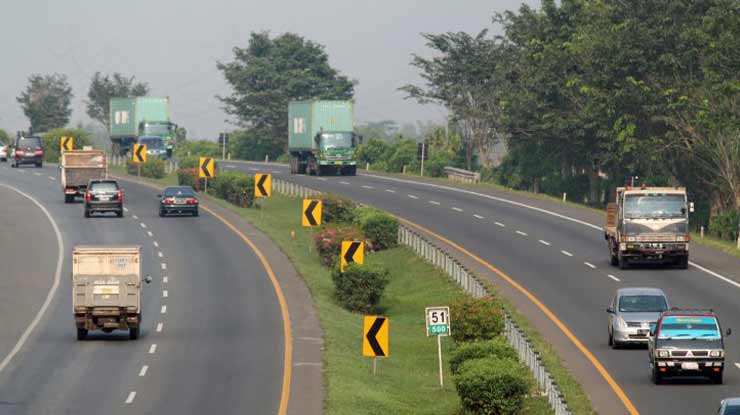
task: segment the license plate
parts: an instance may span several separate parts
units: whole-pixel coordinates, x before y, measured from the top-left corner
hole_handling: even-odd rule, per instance
[[[184,199],[176,199],[175,203],[178,204],[185,204],[186,202],[186,200]]]
[[[101,201],[109,201],[111,200],[111,196],[103,195],[97,197]]]
[[[699,366],[698,363],[694,362],[685,362],[681,364],[681,368],[684,370],[699,370]]]
[[[643,336],[647,335],[648,334],[648,330],[644,329],[641,329],[637,331],[637,334]]]
[[[115,285],[97,285],[99,286],[94,286],[93,293],[93,294],[98,295],[118,295],[119,293],[119,286]]]
[[[343,161],[337,161],[336,164],[339,165],[343,165]]]

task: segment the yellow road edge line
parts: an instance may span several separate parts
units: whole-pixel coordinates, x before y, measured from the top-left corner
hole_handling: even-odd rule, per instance
[[[481,258],[454,242],[426,228],[400,216],[396,217],[405,224],[416,228],[448,244],[474,260],[485,267],[492,271],[526,297],[542,311],[578,349],[596,369],[609,385],[626,408],[630,415],[640,415],[636,408],[619,385],[600,362],[550,309],[528,290],[505,273]]]
[[[205,210],[220,221],[241,238],[253,251],[261,262],[271,281],[280,305],[283,322],[283,329],[285,340],[284,365],[282,387],[278,415],[286,415],[290,396],[290,386],[292,374],[292,334],[290,324],[290,319],[288,307],[282,289],[272,268],[264,255],[254,242],[245,235],[230,222],[206,206],[201,205]],[[110,175],[119,179],[132,182],[159,190],[159,186],[135,180],[127,180],[126,178],[115,175]]]

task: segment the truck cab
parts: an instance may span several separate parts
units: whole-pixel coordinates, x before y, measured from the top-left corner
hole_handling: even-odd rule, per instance
[[[168,158],[172,157],[174,142],[174,136],[176,125],[170,122],[156,121],[142,121],[139,126],[139,139],[156,137],[160,139],[162,143],[162,152],[151,156],[163,158]]]

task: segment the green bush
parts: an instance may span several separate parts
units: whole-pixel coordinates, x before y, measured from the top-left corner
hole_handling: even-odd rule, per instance
[[[178,180],[178,184],[184,186],[191,186],[195,191],[200,192],[203,188],[204,184],[204,180],[199,178],[197,168],[180,168],[177,172]]]
[[[738,227],[738,223],[740,220],[740,213],[736,212],[732,212],[730,213],[718,214],[710,219],[708,231],[712,235],[721,239],[734,240],[737,238]]]
[[[456,342],[465,342],[469,341],[493,339],[503,333],[504,327],[504,317],[501,305],[494,297],[487,297],[475,298],[466,296],[458,299],[452,303],[450,308],[451,320],[455,322],[454,330],[451,330],[451,335]]]
[[[73,145],[74,149],[81,149],[85,146],[91,145],[90,135],[85,131],[81,129],[59,128],[50,130],[42,135],[42,142],[44,153],[44,160],[48,162],[58,162],[60,155],[60,140],[62,136],[73,137],[74,141]]]
[[[322,202],[323,206],[322,210],[323,222],[328,223],[343,223],[347,224],[352,223],[354,216],[354,211],[357,205],[351,200],[347,198],[335,195],[327,195],[322,197]]]
[[[417,165],[417,145],[415,141],[411,140],[400,140],[395,146],[395,150],[387,162],[389,171],[394,172],[402,172],[404,164],[410,169],[414,170]]]
[[[518,361],[511,359],[484,358],[472,360],[463,363],[460,368],[459,373],[455,378],[456,387],[464,412],[468,414],[503,415],[514,415],[520,413],[525,399],[532,386],[527,370]]]
[[[465,362],[471,360],[485,358],[510,359],[517,360],[517,353],[507,342],[504,338],[499,336],[493,339],[481,341],[476,341],[463,343],[452,352],[449,362],[452,374],[459,374],[459,368]]]
[[[425,161],[424,167],[425,169],[425,175],[432,177],[445,177],[446,175],[444,169],[447,166],[451,166],[451,160],[446,155],[442,154],[431,154],[429,160]]]
[[[199,166],[199,157],[189,156],[191,157],[184,157],[180,159],[179,160],[178,166],[183,169],[196,168],[196,170]]]
[[[369,242],[371,251],[379,251],[397,246],[399,224],[397,218],[382,211],[371,207],[363,207],[355,209],[355,215],[354,222],[364,234]]]
[[[336,300],[346,309],[353,312],[371,312],[379,302],[386,286],[390,279],[389,272],[385,269],[367,265],[360,265],[352,263],[347,265],[344,272],[341,272],[337,266],[332,273],[332,279],[334,283]]]
[[[227,171],[221,173],[209,181],[208,193],[225,200],[240,207],[251,207],[254,202],[254,178],[238,172],[231,172]]]
[[[166,176],[164,160],[156,158],[148,159],[145,163],[141,163],[141,176],[149,178],[163,178]],[[129,175],[138,175],[139,170],[139,166],[131,160],[126,160],[126,168]]]
[[[356,228],[344,226],[331,225],[320,228],[314,236],[314,241],[321,263],[326,266],[332,267],[337,263],[341,250],[341,245],[342,241],[364,240],[363,236]]]

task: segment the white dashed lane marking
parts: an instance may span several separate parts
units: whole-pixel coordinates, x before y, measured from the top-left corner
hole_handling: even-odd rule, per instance
[[[34,175],[39,176],[41,176],[41,173],[35,172],[34,171]]]
[[[473,215],[473,216],[478,219],[484,219],[484,217],[480,215],[476,214]]]
[[[129,209],[125,207],[122,209],[126,212],[129,212]]]
[[[168,269],[167,268],[167,264],[166,263],[162,263],[161,265],[161,269],[164,270]]]
[[[168,278],[166,275],[164,278],[163,276],[163,280],[162,282],[166,284],[167,282],[168,284]]]
[[[156,331],[157,332],[162,332],[163,328],[163,324],[164,323],[160,322],[157,324]]]
[[[374,187],[372,186],[364,185],[360,186],[365,189],[374,189]]]
[[[163,253],[161,252],[162,251],[158,252],[158,257],[162,258],[163,257]]]
[[[132,217],[134,220],[138,220],[138,216],[136,215],[132,215]]]
[[[161,310],[161,314],[166,314],[167,310],[167,306],[166,305],[162,305]]]
[[[163,290],[163,298],[168,298],[168,290]]]
[[[156,247],[159,247],[159,245],[157,241],[153,241],[153,245]]]
[[[564,255],[571,257],[573,256],[573,254],[567,251],[563,250],[561,250],[561,253]]]
[[[552,245],[548,242],[543,240],[539,240],[539,244],[540,243],[544,245],[549,246]]]
[[[153,237],[153,233],[151,231],[147,231],[147,233],[149,237]]]
[[[588,262],[584,262],[584,266],[585,265],[592,269],[596,269],[596,266]]]
[[[494,222],[495,224],[496,225],[500,227],[505,227],[506,225],[502,223],[498,222]]]
[[[457,207],[452,207],[451,209],[458,212],[463,212],[463,210]]]
[[[327,181],[327,179],[325,178],[317,177],[317,180],[323,181]]]
[[[733,364],[737,367],[736,368],[740,369],[740,363],[735,363]]]
[[[143,365],[139,373],[139,377],[141,377],[145,376],[148,370],[148,366],[147,365]]]
[[[154,354],[156,353],[157,345],[155,344],[151,344],[149,350],[149,354]]]
[[[145,223],[141,222],[143,223],[140,223],[140,224],[142,228],[146,228],[147,227]]]
[[[348,185],[351,183],[344,181],[340,181],[340,184]]]
[[[522,236],[528,236],[528,234],[524,232],[517,230],[516,233]]]
[[[125,401],[126,404],[131,404],[133,403],[136,396],[136,392],[135,391],[131,391]]]
[[[418,199],[418,196],[412,195],[408,194],[410,195],[406,195],[410,198],[413,199]]]
[[[440,202],[434,201],[429,201],[429,203],[435,205],[439,206],[440,204]]]
[[[56,180],[56,178],[51,176],[49,176],[47,177],[51,180]]]
[[[392,193],[396,193],[396,191],[391,189],[385,189],[386,192]]]
[[[620,282],[620,279],[614,276],[615,275],[608,274],[607,276],[613,280],[617,282]]]

